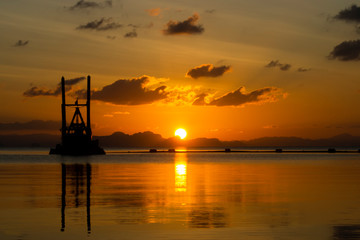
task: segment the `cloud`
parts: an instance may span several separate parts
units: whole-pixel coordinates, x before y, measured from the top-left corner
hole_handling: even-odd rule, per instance
[[[136,30],[135,32],[135,28],[133,31],[129,32],[124,35],[125,38],[136,38],[138,36]]]
[[[199,18],[199,15],[195,13],[194,15],[183,21],[169,21],[167,24],[167,28],[162,31],[166,35],[188,34],[201,34],[204,30],[204,28],[200,25],[195,25]]]
[[[215,67],[211,64],[204,64],[199,66],[198,66],[191,69],[186,73],[186,77],[189,77],[195,79],[202,77],[217,77],[221,76],[225,73],[230,71],[231,70],[231,66],[227,66],[223,65],[224,66]]]
[[[355,40],[351,41],[345,41],[334,47],[333,51],[330,54],[329,59],[337,59],[341,61],[347,61],[356,60],[360,60],[360,40]]]
[[[70,7],[69,6],[69,10],[87,9],[90,8],[97,8],[112,7],[112,0],[107,0],[102,3],[88,1],[82,0],[80,0],[74,5]]]
[[[87,23],[83,25],[78,26],[76,29],[81,30],[89,30],[104,31],[117,29],[122,27],[122,25],[113,21],[112,18],[102,18],[99,20],[95,20]]]
[[[270,67],[268,68],[272,67],[276,67],[280,65],[281,65],[278,60],[274,60],[276,61],[272,60],[271,62],[266,65],[266,67]]]
[[[118,105],[134,105],[149,104],[161,100],[166,99],[169,93],[165,91],[166,87],[163,85],[156,88],[154,90],[150,89],[152,82],[157,81],[152,77],[145,75],[139,78],[134,78],[129,80],[125,79],[118,80],[111,84],[103,87],[101,90],[92,91],[92,99]],[[76,95],[80,98],[85,98],[85,90],[76,91]]]
[[[273,60],[271,61],[264,67],[273,68],[279,67],[280,70],[285,71],[289,70],[291,67],[291,65],[289,64],[283,64],[281,63],[277,60]]]
[[[267,125],[262,127],[265,129],[275,129],[280,127],[276,125],[275,125]]]
[[[151,9],[147,9],[146,12],[151,16],[159,16],[161,12],[161,9],[159,8],[155,8]]]
[[[86,77],[79,77],[77,78],[65,80],[65,85],[67,86],[71,86],[76,84],[86,79]],[[61,84],[62,83],[59,83],[59,87]]]
[[[17,42],[12,46],[16,47],[20,47],[25,46],[29,43],[29,40],[24,41],[20,40],[17,41],[19,42]]]
[[[282,71],[286,71],[290,69],[291,67],[291,65],[289,64],[282,64],[282,66],[280,66],[280,68]]]
[[[234,91],[228,93],[220,97],[207,102],[206,101],[207,94],[199,94],[193,103],[193,105],[221,106],[242,106],[246,104],[255,103],[259,104],[261,103],[278,101],[280,98],[284,98],[286,96],[280,89],[273,87],[268,87],[256,90],[247,94],[244,87],[240,87],[240,88]]]
[[[210,10],[205,10],[205,13],[212,14],[216,12],[216,10],[214,9],[208,9]]]
[[[199,94],[203,92],[207,92],[209,97],[210,96],[209,92],[213,92],[213,90],[209,89],[204,89],[200,86],[188,85],[176,85],[178,86],[168,87],[167,90],[168,94],[167,98],[163,101],[162,102],[166,104],[169,104],[175,106],[181,106],[188,105],[186,106],[192,105],[192,104]]]
[[[205,102],[205,98],[209,95],[206,93],[202,93],[198,95],[197,95],[194,102],[193,101],[193,105],[201,106],[203,105],[207,105],[206,100]]]
[[[57,96],[61,94],[61,83],[59,83],[57,87],[54,89],[52,89],[40,88],[36,86],[32,87],[24,92],[23,95],[23,96],[27,97],[46,96]],[[65,92],[67,92],[71,90],[73,85],[74,85],[86,79],[85,77],[78,77],[80,78],[68,79],[70,80],[65,80]]]
[[[300,72],[306,72],[311,70],[311,68],[306,68],[300,67],[300,69],[299,67],[297,71]]]
[[[25,91],[23,94],[26,97],[44,96],[58,96],[61,92],[61,88],[59,87],[54,90],[50,89],[40,88],[35,86]]]
[[[146,28],[151,28],[155,25],[153,24],[155,23],[151,22],[144,27]]]
[[[117,111],[119,112],[115,112],[112,114],[119,115],[130,115],[130,112],[125,111],[127,112],[121,112]]]
[[[125,111],[127,112],[122,112],[116,111],[118,112],[114,112],[102,115],[105,117],[111,117],[111,118],[115,116],[116,115],[130,115],[130,112]]]
[[[151,28],[155,25],[151,22],[150,23],[145,25],[146,24],[129,24],[126,26],[133,28],[135,32],[135,29],[142,28]]]
[[[3,132],[17,131],[32,130],[59,130],[60,125],[61,127],[61,122],[59,121],[51,121],[35,120],[34,120],[22,123],[17,122],[7,123],[0,123],[0,131]]]
[[[360,22],[360,7],[356,6],[357,5],[353,5],[348,8],[340,11],[334,18],[339,20],[350,21],[356,22]]]

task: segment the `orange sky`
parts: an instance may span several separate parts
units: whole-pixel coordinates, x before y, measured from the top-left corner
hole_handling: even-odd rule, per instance
[[[270,2],[262,0],[242,1],[229,0],[225,3],[216,1],[177,2],[157,1],[84,1],[68,0],[60,2],[18,0],[0,2],[0,28],[3,33],[0,42],[0,134],[6,132],[6,126],[13,126],[14,131],[21,133],[40,131],[29,124],[17,130],[14,122],[25,123],[33,120],[60,121],[60,97],[56,91],[62,75],[68,80],[91,75],[93,88],[92,119],[94,135],[106,135],[118,130],[128,134],[146,131],[158,133],[167,138],[173,136],[175,129],[182,127],[188,131],[188,138],[215,137],[224,140],[240,140],[266,136],[295,136],[313,138],[327,137],[342,133],[360,135],[360,113],[355,109],[360,96],[359,77],[360,40],[357,27],[360,19],[349,19],[351,2],[327,1],[286,1],[278,0]],[[86,86],[85,80],[69,87],[67,101],[74,101]]]

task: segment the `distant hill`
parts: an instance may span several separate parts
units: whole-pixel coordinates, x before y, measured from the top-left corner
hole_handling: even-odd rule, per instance
[[[95,136],[92,138],[97,139],[100,141],[100,145],[104,147],[155,147],[160,145],[158,144],[166,140],[159,134],[155,134],[149,131],[146,132],[138,133],[131,135],[130,135],[120,132],[116,132],[108,136]]]
[[[116,132],[109,136],[95,137],[94,138],[99,140],[102,146],[107,147],[173,147],[177,146],[192,147],[356,147],[360,146],[360,136],[353,136],[349,134],[343,134],[324,139],[315,139],[317,140],[295,137],[267,137],[244,141],[221,141],[216,138],[200,138],[185,140],[181,140],[176,137],[166,139],[161,137],[161,135],[150,132],[137,133],[132,135],[125,134],[121,132]]]
[[[60,135],[42,134],[30,134],[26,135],[0,135],[0,147],[47,147],[54,146],[58,143],[59,143],[61,139]]]
[[[266,137],[245,141],[221,141],[216,138],[200,138],[185,140],[180,140],[178,137],[164,138],[160,135],[149,131],[145,132],[141,132],[130,135],[122,132],[116,132],[107,136],[94,136],[93,139],[99,139],[101,147],[122,147],[126,148],[135,147],[154,148],[159,147],[170,148],[178,146],[189,147],[274,147],[360,147],[360,137],[347,134],[338,135],[330,138],[318,139],[310,139],[295,137]],[[60,143],[60,135],[40,134],[31,134],[27,135],[0,135],[0,147],[55,147],[56,143]]]
[[[360,146],[360,137],[357,136],[353,136],[349,134],[342,134],[330,138],[322,139],[315,139],[315,140],[296,137],[267,137],[250,140],[244,143],[248,146],[255,146],[276,147],[298,147],[296,146],[303,147],[353,147]]]

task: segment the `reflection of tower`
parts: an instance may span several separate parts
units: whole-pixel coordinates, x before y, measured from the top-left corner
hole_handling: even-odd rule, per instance
[[[347,240],[356,239],[360,239],[360,225],[358,224],[351,224],[349,225],[343,225],[333,226],[333,239],[336,240],[349,239]]]
[[[61,217],[61,231],[65,231],[65,210],[66,206],[78,208],[86,204],[80,199],[84,192],[84,181],[86,175],[86,201],[87,223],[87,230],[90,235],[91,231],[91,217],[90,213],[91,199],[91,164],[75,164],[67,165],[63,163],[62,165],[62,180]],[[68,195],[67,197],[66,195],[68,191]],[[68,199],[66,202],[66,196]]]
[[[178,192],[186,192],[187,190],[187,157],[186,153],[177,153],[175,156],[175,191]]]

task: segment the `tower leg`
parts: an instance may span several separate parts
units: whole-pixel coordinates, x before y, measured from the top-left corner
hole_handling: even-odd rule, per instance
[[[62,106],[61,104],[62,112],[62,126],[61,130],[62,134],[62,145],[66,144],[65,143],[66,127],[66,109],[65,92],[65,80],[63,76],[61,80],[62,98]]]
[[[87,79],[87,100],[86,104],[87,108],[87,129],[86,131],[89,138],[91,139],[91,134],[92,136],[91,130],[90,113],[90,97],[91,91],[90,76],[88,76]]]

